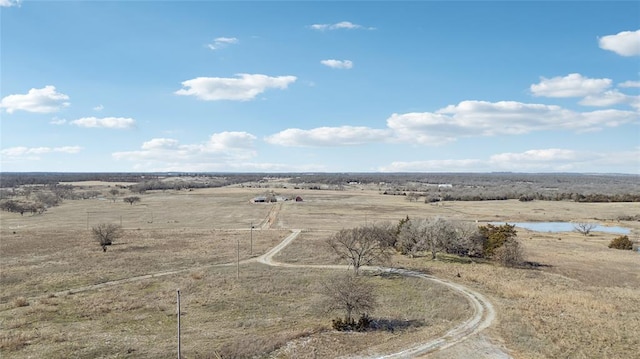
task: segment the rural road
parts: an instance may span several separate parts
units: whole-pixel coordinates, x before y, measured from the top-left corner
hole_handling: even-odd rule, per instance
[[[475,340],[481,342],[484,358],[506,359],[511,357],[499,348],[493,345],[483,337],[477,336],[480,332],[490,326],[495,318],[495,311],[491,303],[481,294],[462,285],[421,273],[402,269],[375,267],[361,267],[365,270],[396,274],[428,280],[446,286],[463,295],[470,303],[474,313],[472,317],[450,330],[442,336],[398,352],[374,357],[381,359],[413,358],[449,348],[468,340]],[[293,229],[291,234],[276,246],[258,258],[257,261],[264,264],[277,267],[302,268],[345,269],[349,267],[344,265],[300,265],[273,261],[273,257],[293,241],[302,231],[298,229]],[[466,348],[458,348],[456,355],[452,352],[450,358],[457,358],[481,357],[474,348],[478,345],[473,345]]]
[[[414,358],[438,352],[444,354],[446,358],[469,358],[506,359],[511,357],[498,347],[494,345],[484,336],[479,335],[482,331],[491,325],[495,318],[495,311],[491,303],[481,294],[462,285],[421,273],[402,269],[375,267],[362,267],[363,270],[391,273],[428,280],[448,287],[464,296],[469,302],[473,310],[473,316],[447,332],[442,336],[403,350],[398,352],[378,356],[374,358],[385,359]],[[236,265],[236,262],[229,263],[209,265],[162,272],[138,276],[70,289],[54,293],[55,296],[61,296],[94,290],[149,279],[162,277],[187,272],[199,269]],[[291,234],[277,245],[261,256],[241,261],[240,263],[257,262],[276,267],[332,269],[345,269],[349,266],[341,265],[304,265],[285,263],[274,261],[273,257],[298,237],[302,230],[298,229],[293,229]],[[43,298],[48,295],[44,295],[29,298],[30,300]],[[446,352],[447,348],[456,347],[450,353]]]

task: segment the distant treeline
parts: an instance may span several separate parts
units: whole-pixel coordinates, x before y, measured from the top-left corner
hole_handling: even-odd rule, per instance
[[[610,174],[580,174],[558,173],[549,174],[505,173],[78,173],[77,173],[0,173],[0,188],[15,188],[25,185],[55,185],[61,182],[92,181],[119,182],[133,182],[137,183],[126,187],[134,192],[141,193],[151,190],[162,190],[218,187],[242,183],[259,183],[270,186],[270,179],[287,179],[289,183],[298,188],[329,189],[341,189],[359,186],[378,189],[380,193],[394,195],[406,195],[411,200],[422,200],[426,202],[447,201],[470,201],[518,199],[522,201],[537,200],[569,200],[579,202],[640,202],[640,175]]]

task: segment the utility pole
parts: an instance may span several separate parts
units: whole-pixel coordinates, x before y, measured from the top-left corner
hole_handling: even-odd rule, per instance
[[[178,350],[178,359],[181,359],[181,326],[180,319],[181,321],[180,315],[181,317],[180,298],[180,291],[178,288],[177,293],[177,330]]]

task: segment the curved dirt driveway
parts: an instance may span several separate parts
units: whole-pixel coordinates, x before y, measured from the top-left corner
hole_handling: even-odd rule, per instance
[[[491,303],[481,294],[461,285],[418,272],[400,269],[376,267],[362,267],[363,270],[392,273],[425,279],[444,285],[460,293],[468,299],[474,311],[474,315],[442,336],[399,352],[376,357],[381,359],[412,358],[436,353],[443,354],[445,358],[469,358],[504,359],[511,357],[498,347],[494,345],[483,335],[477,335],[493,323],[495,316],[495,311]],[[200,269],[236,265],[235,262],[194,267],[138,276],[70,289],[54,293],[54,295],[59,296],[89,291],[152,278],[157,278]],[[293,241],[302,231],[298,229],[293,229],[291,234],[276,246],[261,256],[240,261],[240,263],[258,262],[270,266],[296,268],[343,269],[349,268],[344,265],[299,265],[273,261],[273,257]],[[46,297],[44,295],[28,298],[32,300]],[[447,348],[456,349],[448,352]],[[1,308],[5,310],[9,308]]]
[[[474,313],[472,317],[450,330],[443,336],[401,351],[377,357],[381,359],[412,358],[444,350],[467,340],[471,339],[477,342],[467,348],[459,348],[458,353],[451,353],[446,357],[478,358],[480,354],[484,354],[483,358],[509,358],[511,357],[499,348],[493,345],[484,337],[476,336],[483,330],[490,326],[495,318],[495,311],[491,303],[481,294],[462,285],[421,273],[402,269],[375,267],[361,267],[365,270],[399,274],[405,276],[421,278],[447,286],[465,296],[472,306]],[[278,267],[301,268],[346,269],[346,265],[299,265],[273,261],[273,257],[295,239],[302,231],[296,229],[278,245],[259,257],[257,261],[264,264]],[[478,344],[482,347],[483,353],[476,352]]]

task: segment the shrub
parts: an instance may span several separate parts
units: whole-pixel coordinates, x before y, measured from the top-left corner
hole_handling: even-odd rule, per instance
[[[339,331],[352,331],[363,332],[371,327],[372,321],[370,317],[366,314],[362,314],[357,323],[353,318],[345,319],[340,318],[332,320],[332,328]]]
[[[485,258],[490,258],[494,256],[495,250],[503,246],[508,239],[516,237],[515,225],[510,225],[506,223],[503,225],[497,226],[490,224],[478,228],[483,241],[483,253]]]
[[[632,250],[633,248],[633,242],[629,239],[627,235],[623,235],[613,239],[609,244],[608,247],[611,248],[623,250]]]
[[[94,239],[98,241],[102,248],[105,253],[106,251],[106,246],[111,245],[113,241],[119,238],[122,234],[122,228],[118,225],[106,223],[102,223],[92,228],[92,235]]]
[[[502,246],[494,250],[494,257],[498,263],[506,267],[517,267],[523,263],[523,252],[519,242],[516,238],[511,237],[511,238],[506,239]]]

